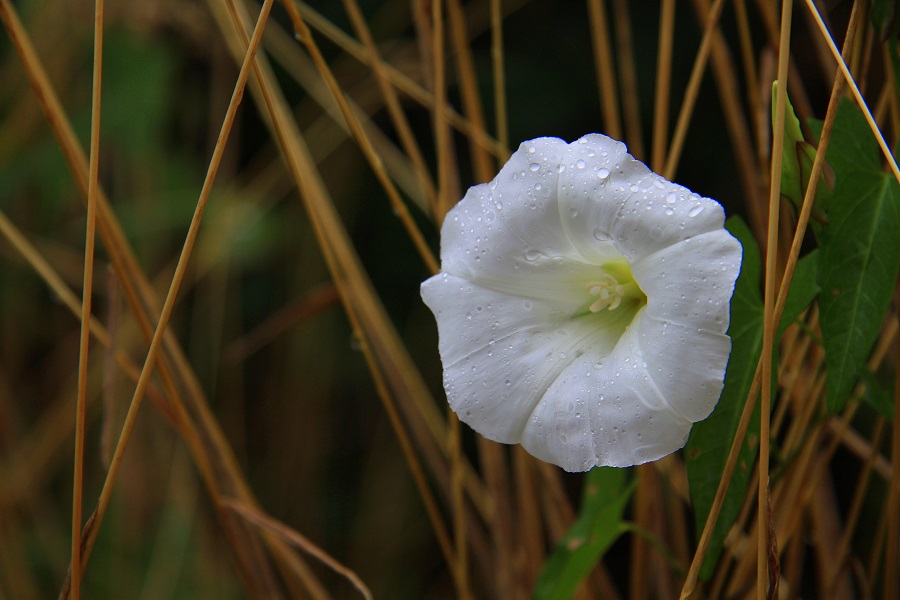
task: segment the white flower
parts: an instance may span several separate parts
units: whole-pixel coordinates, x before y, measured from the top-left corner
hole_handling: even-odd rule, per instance
[[[624,144],[595,133],[570,144],[552,137],[524,142],[491,183],[474,186],[448,214],[441,231],[442,272],[422,284],[422,298],[436,315],[447,397],[458,417],[487,438],[504,443],[521,443],[530,454],[570,471],[587,470],[597,465],[628,466],[658,459],[683,447],[693,422],[706,418],[719,399],[731,343],[727,334],[730,301],[741,260],[741,246],[724,228],[723,207],[655,174],[627,153]]]

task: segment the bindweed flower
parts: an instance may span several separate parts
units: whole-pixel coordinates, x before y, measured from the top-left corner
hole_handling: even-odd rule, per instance
[[[693,423],[707,417],[719,399],[731,343],[728,335],[729,303],[741,262],[741,245],[724,228],[723,207],[661,177],[628,154],[624,144],[595,133],[570,144],[552,137],[524,142],[492,182],[472,187],[445,219],[441,233],[442,272],[421,284],[423,300],[436,315],[448,402],[462,421],[490,440],[521,444],[532,455],[570,471],[584,471],[598,465],[627,466],[656,460],[683,447]]]

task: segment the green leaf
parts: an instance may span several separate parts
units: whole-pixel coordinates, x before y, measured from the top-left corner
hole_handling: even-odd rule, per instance
[[[863,400],[874,408],[875,410],[889,421],[893,422],[895,412],[894,401],[894,395],[890,385],[884,383],[874,374],[864,370],[862,377],[865,384],[865,390],[863,394]]]
[[[637,480],[628,482],[629,470],[610,467],[600,467],[592,470],[586,477],[581,509],[578,519],[562,539],[544,566],[535,585],[533,597],[537,600],[564,599],[571,598],[577,588],[613,543],[625,530],[622,520],[622,514],[635,488]]]
[[[896,236],[900,228],[900,187],[892,175],[882,169],[877,143],[861,113],[850,103],[844,100],[839,107],[828,151],[828,158],[835,171],[836,181],[833,197],[826,208],[829,224],[823,231],[819,261],[819,282],[822,289],[820,300],[820,319],[827,366],[826,394],[829,410],[838,411],[845,405],[876,340],[895,285],[900,264],[900,245]]]
[[[874,27],[879,34],[882,40],[886,41],[896,36],[898,29],[898,8],[896,0],[871,0],[871,20]]]
[[[815,250],[799,260],[795,269],[777,333],[775,339],[780,339],[785,329],[795,321],[810,304],[817,295],[820,289],[817,281],[818,261],[819,250]]]
[[[784,122],[784,139],[782,152],[781,197],[787,200],[796,212],[800,211],[816,155],[816,148],[804,139],[799,123],[789,99],[786,96],[786,108]],[[827,203],[833,187],[831,182],[832,174],[827,163],[820,176],[820,181],[816,188],[816,195],[813,205],[811,224],[814,229],[818,229],[818,223],[823,221],[822,207]],[[777,81],[773,85],[772,101],[773,121],[774,123],[775,93],[777,89]]]
[[[738,218],[730,218],[725,227],[740,241],[743,247],[742,265],[732,300],[729,333],[732,339],[732,348],[722,394],[714,411],[707,419],[694,425],[685,449],[685,457],[689,485],[699,531],[707,519],[756,369],[762,346],[763,302],[760,290],[761,265],[758,247],[747,225]],[[740,509],[755,459],[758,442],[759,420],[757,416],[751,422],[701,570],[701,579],[709,579],[720,554],[725,537]]]

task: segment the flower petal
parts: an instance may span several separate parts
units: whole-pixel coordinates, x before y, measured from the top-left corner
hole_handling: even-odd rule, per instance
[[[651,378],[669,406],[678,414],[692,422],[696,422],[706,418],[715,406],[723,388],[725,371],[731,347],[731,340],[727,335],[687,326],[674,322],[657,318],[645,310],[639,321],[637,331],[643,361]]]
[[[588,262],[602,261],[609,253],[610,243],[629,261],[638,260],[685,239],[722,228],[724,221],[724,211],[716,201],[701,196],[650,171],[648,167],[628,154],[624,144],[599,134],[590,134],[569,145],[559,182],[559,201],[561,218],[573,242]]]
[[[461,201],[448,213],[441,230],[441,249],[442,271],[498,291],[535,298],[565,300],[579,290],[597,268],[581,261],[560,221],[557,194],[558,167],[568,146],[562,140],[555,138],[540,138],[522,144],[491,183],[472,186]]]
[[[658,459],[684,446],[693,422],[674,412],[668,405],[643,366],[635,327],[630,327],[612,354],[602,363],[595,362],[586,354],[573,362],[547,391],[529,419],[522,441],[523,446],[536,457],[556,464],[568,471],[584,471],[596,466],[610,466],[625,467]]]
[[[489,439],[506,443],[517,443],[534,408],[561,373],[578,357],[588,353],[596,361],[610,353],[619,336],[586,325],[584,320],[572,320],[553,303],[508,295],[484,288],[449,274],[438,274],[422,284],[422,298],[437,317],[440,353],[444,369],[444,385],[450,405],[462,421]]]
[[[673,321],[688,327],[719,333],[726,333],[729,323],[729,305],[741,260],[742,249],[739,242],[722,228],[708,233],[687,239],[632,264],[631,269],[635,280],[647,296],[648,300],[646,310],[651,316],[664,321]]]

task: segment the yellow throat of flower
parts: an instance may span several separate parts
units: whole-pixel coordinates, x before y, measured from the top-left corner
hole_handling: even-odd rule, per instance
[[[646,296],[634,279],[627,261],[619,260],[602,265],[602,273],[598,279],[587,284],[587,289],[590,295],[596,299],[587,308],[592,313],[597,313],[603,310],[614,311],[624,304],[630,307],[638,308],[646,303]]]

